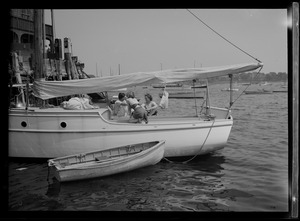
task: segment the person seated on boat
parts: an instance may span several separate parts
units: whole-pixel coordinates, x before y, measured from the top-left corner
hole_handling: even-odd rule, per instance
[[[83,105],[83,109],[95,109],[99,108],[97,106],[93,105],[92,98],[88,95],[87,94],[83,94],[81,98],[81,100]]]
[[[70,110],[78,110],[82,109],[82,105],[78,97],[73,97],[67,101],[63,101],[60,105],[62,108]]]
[[[145,102],[146,103],[142,104],[142,106],[147,112],[147,114],[148,116],[157,115],[158,112],[157,111],[158,105],[154,102],[151,94],[147,93],[145,95]]]
[[[126,94],[126,101],[128,105],[128,112],[131,113],[131,109],[133,109],[133,111],[130,117],[130,118],[129,122],[140,123],[145,122],[147,125],[148,121],[148,118],[146,110],[140,105],[138,100],[135,97],[134,92],[131,91]]]
[[[119,93],[118,96],[118,100],[115,101],[113,111],[113,116],[124,117],[126,117],[128,115],[127,106],[129,105],[127,105],[125,93]]]

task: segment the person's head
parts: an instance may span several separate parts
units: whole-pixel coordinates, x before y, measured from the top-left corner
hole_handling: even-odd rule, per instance
[[[91,97],[90,96],[86,94],[82,94],[82,98],[85,98],[91,100]]]
[[[60,107],[65,108],[66,108],[67,104],[67,101],[62,101],[64,102],[60,103]]]
[[[118,98],[121,102],[122,101],[125,99],[125,93],[120,93],[118,94]]]
[[[89,95],[85,94],[82,94],[81,96],[83,100],[90,102],[88,103],[91,104],[92,104],[92,99]]]
[[[145,93],[145,97],[146,101],[152,101],[153,98],[152,97],[148,92],[146,95]]]
[[[128,93],[127,91],[126,97],[131,98],[135,98],[134,92],[133,91],[129,91]]]

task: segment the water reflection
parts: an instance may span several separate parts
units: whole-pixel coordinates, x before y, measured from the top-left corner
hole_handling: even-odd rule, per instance
[[[48,181],[48,186],[46,194],[49,197],[58,197],[60,192],[60,186],[61,186],[59,181],[55,178],[57,177],[53,177],[52,179],[52,183],[51,181]]]
[[[199,156],[187,163],[181,163],[182,161],[162,161],[156,165],[125,173],[99,178],[74,182],[59,183],[54,177],[50,179],[46,195],[51,198],[59,200],[65,207],[61,208],[64,210],[133,210],[161,211],[202,210],[212,210],[219,206],[219,210],[229,210],[226,208],[226,200],[220,200],[219,195],[212,195],[212,193],[221,193],[225,188],[224,181],[222,177],[224,174],[222,165],[225,161],[225,157],[217,153]]]
[[[197,157],[186,164],[180,163],[189,159],[170,159],[173,163],[162,161],[156,165],[125,173],[106,177],[67,183],[59,183],[51,173],[47,182],[47,173],[48,169],[46,161],[39,163],[33,161],[25,162],[19,162],[9,161],[8,187],[9,193],[9,210],[27,211],[38,210],[61,210],[134,211],[140,210],[153,211],[288,211],[288,165],[287,106],[286,95],[281,94],[275,95],[271,94],[266,96],[246,96],[235,104],[233,111],[234,123],[228,142],[225,148],[212,154]],[[174,113],[179,114],[187,110],[193,112],[193,108],[181,108],[181,106],[194,107],[193,101],[188,101],[182,105],[174,105],[165,111],[161,110],[159,114],[163,116]],[[212,97],[227,105],[228,95],[220,92],[220,87],[212,85]],[[211,106],[220,106],[216,104],[213,98]],[[143,98],[143,92],[139,93]]]

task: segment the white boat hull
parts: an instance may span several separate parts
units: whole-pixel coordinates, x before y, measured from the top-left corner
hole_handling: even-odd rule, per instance
[[[232,126],[233,122],[232,118],[207,121],[202,120],[197,117],[184,117],[180,118],[160,117],[154,117],[150,119],[148,124],[120,123],[106,120],[107,111],[103,109],[89,110],[72,110],[70,111],[58,108],[46,109],[37,109],[32,111],[18,110],[10,110],[9,117],[9,157],[42,158],[53,158],[86,152],[99,150],[99,146],[104,150],[113,147],[156,140],[166,140],[165,149],[165,157],[177,157],[199,155],[208,153],[222,148],[226,145]]]
[[[61,182],[79,180],[88,179],[106,176],[130,171],[144,167],[157,164],[159,162],[160,162],[164,155],[164,149],[165,141],[158,142],[153,142],[148,144],[154,146],[144,147],[142,146],[147,144],[140,144],[141,146],[140,148],[138,144],[133,147],[122,146],[117,148],[111,149],[107,152],[103,151],[99,151],[87,153],[84,153],[76,157],[76,155],[53,159],[48,161],[50,166],[55,167],[55,177]],[[96,160],[97,156],[105,156],[108,158],[98,161]],[[68,165],[64,166],[63,163],[68,162]],[[134,149],[135,153],[132,153]]]

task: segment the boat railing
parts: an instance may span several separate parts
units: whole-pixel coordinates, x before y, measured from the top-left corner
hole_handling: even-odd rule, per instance
[[[108,106],[106,108],[108,109],[104,111],[100,114],[105,120],[109,120],[108,121],[112,119],[112,110],[110,110],[110,109]]]
[[[66,166],[69,168],[76,167],[76,165],[80,163],[85,165],[87,166],[95,162],[98,163],[102,163],[110,161],[113,161],[118,158],[123,157],[127,157],[135,154],[141,152],[150,148],[152,144],[148,143],[140,143],[142,144],[138,144],[130,145],[108,149],[104,151],[95,152],[78,154],[70,156],[53,159],[48,160],[48,165],[49,167],[54,166],[56,166],[60,168],[65,168]],[[154,143],[158,143],[156,140],[155,142],[151,142]]]

